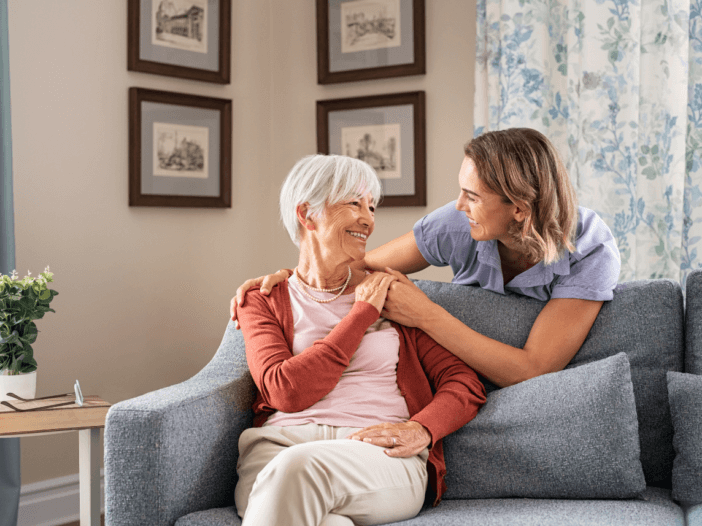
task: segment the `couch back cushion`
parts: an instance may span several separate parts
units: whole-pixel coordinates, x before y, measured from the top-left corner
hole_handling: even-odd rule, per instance
[[[574,367],[626,352],[629,361],[637,412],[642,465],[647,485],[670,487],[674,452],[672,443],[673,430],[668,401],[666,372],[683,370],[684,348],[683,325],[684,321],[682,292],[678,283],[671,280],[644,280],[620,284],[615,290],[613,300],[605,302],[585,342],[568,367]],[[418,281],[417,285],[434,301],[474,330],[491,338],[519,348],[523,347],[533,324],[545,303],[534,299],[514,294],[502,295],[475,287],[429,281]],[[486,389],[490,392],[498,388],[485,380]],[[446,444],[448,457],[457,458],[450,450],[450,440]],[[447,470],[456,469],[449,463]]]
[[[687,277],[686,282],[686,290],[685,333],[686,341],[685,372],[693,374],[702,375],[702,269],[693,270]]]

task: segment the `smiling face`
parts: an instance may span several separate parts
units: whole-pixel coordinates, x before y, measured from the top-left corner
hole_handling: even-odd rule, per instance
[[[367,240],[374,230],[374,212],[375,208],[372,196],[368,193],[361,197],[350,198],[326,207],[323,215],[313,218],[313,230],[306,229],[303,233],[303,243],[310,242],[325,259],[331,259],[341,262],[362,260],[365,256]]]
[[[465,157],[459,173],[459,184],[461,189],[456,205],[456,209],[464,212],[470,221],[471,227],[471,237],[478,241],[485,241],[496,239],[506,246],[510,247],[514,244],[508,230],[513,220],[522,221],[524,216],[517,206],[512,203],[505,203],[503,197],[489,190],[479,178],[474,162],[469,157]]]

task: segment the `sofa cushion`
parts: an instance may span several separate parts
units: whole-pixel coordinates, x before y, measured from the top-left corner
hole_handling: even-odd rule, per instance
[[[702,526],[702,504],[697,504],[685,509],[686,518],[687,522],[687,526]]]
[[[673,446],[676,454],[673,467],[672,482],[673,498],[692,504],[702,504],[702,376],[684,373],[669,372],[667,376],[670,407],[674,430]]]
[[[174,526],[237,526],[241,524],[241,519],[237,514],[234,506],[231,507],[210,509],[192,513],[180,518],[175,522]]]
[[[639,456],[638,426],[629,363],[625,352],[615,356],[575,368],[545,375],[490,393],[485,404],[474,420],[444,439],[448,472],[446,476],[447,490],[443,499],[470,499],[512,497],[551,498],[629,498],[639,495],[646,487]]]
[[[687,277],[685,281],[686,285],[685,334],[686,353],[685,356],[685,372],[702,375],[702,269],[695,269]]]
[[[648,485],[669,487],[674,455],[672,444],[673,431],[668,404],[666,371],[683,371],[684,342],[683,335],[683,300],[680,285],[676,281],[659,279],[628,282],[616,286],[613,300],[605,302],[586,340],[568,367],[573,367],[625,352],[629,359],[639,425],[641,461]],[[526,343],[530,331],[545,302],[513,294],[502,295],[475,287],[429,281],[418,281],[417,285],[434,301],[474,330],[496,340],[520,348]],[[486,382],[488,392],[497,388]]]
[[[438,507],[425,509],[415,518],[391,524],[394,526],[462,526],[469,525],[492,526],[561,526],[565,525],[576,526],[685,526],[685,517],[682,509],[671,500],[669,490],[658,488],[648,488],[640,500],[562,500],[540,499],[491,499],[442,501]]]

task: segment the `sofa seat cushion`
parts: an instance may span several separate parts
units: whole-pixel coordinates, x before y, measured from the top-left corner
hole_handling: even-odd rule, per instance
[[[702,375],[673,372],[667,373],[670,409],[674,428],[673,444],[676,454],[674,461],[672,483],[672,492],[673,498],[679,501],[694,504],[702,504],[702,403]]]
[[[479,499],[513,497],[532,498],[564,498],[593,499],[634,498],[646,489],[646,485],[640,459],[638,424],[629,362],[624,352],[615,356],[573,368],[540,376],[491,393],[475,419],[443,440],[447,469],[446,482],[448,487],[443,499]]]
[[[702,526],[702,504],[697,504],[690,507],[686,509],[686,517],[688,526]]]
[[[670,490],[648,487],[640,498],[633,500],[569,500],[547,499],[489,499],[442,501],[437,508],[423,509],[416,518],[391,524],[406,526],[464,526],[473,524],[483,526],[631,526],[685,526],[685,513],[670,497]]]
[[[217,508],[195,512],[180,518],[176,521],[174,526],[237,526],[241,525],[241,520],[236,511],[235,506],[223,508]]]

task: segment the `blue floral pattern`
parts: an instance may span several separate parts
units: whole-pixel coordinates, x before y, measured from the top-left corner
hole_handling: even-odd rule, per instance
[[[538,129],[552,140],[563,155],[581,204],[596,211],[609,225],[618,243],[622,259],[620,281],[666,277],[684,282],[691,269],[702,267],[698,254],[702,241],[702,61],[702,0],[478,0],[475,118],[475,135],[491,130],[525,126]]]

